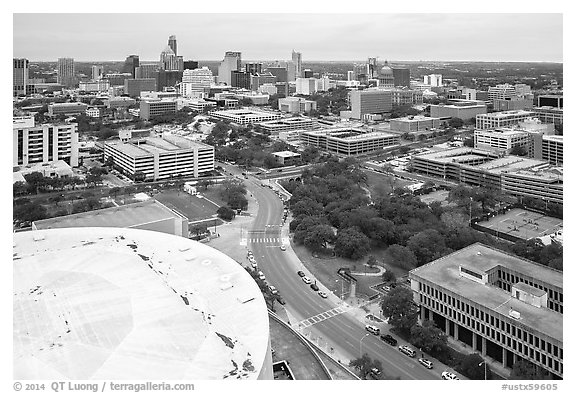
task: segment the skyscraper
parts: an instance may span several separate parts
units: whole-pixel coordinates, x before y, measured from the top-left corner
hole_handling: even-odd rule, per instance
[[[57,75],[57,82],[62,85],[66,87],[73,87],[75,83],[75,75],[74,58],[58,58]]]
[[[253,75],[259,74],[262,73],[262,63],[247,63],[245,66],[245,71]]]
[[[225,52],[225,56],[223,60],[220,64],[218,68],[218,83],[226,83],[227,85],[231,85],[231,71],[241,71],[241,52],[235,52],[229,51]]]
[[[161,52],[160,59],[160,68],[169,71],[175,70],[179,70],[179,66],[177,57],[169,45]],[[183,63],[182,68],[183,70]]]
[[[368,58],[367,65],[367,70],[366,75],[368,79],[374,79],[376,78],[378,74],[377,69],[377,58]]]
[[[176,56],[177,56],[177,45],[176,36],[174,35],[170,35],[172,36],[169,36],[168,44]]]
[[[294,63],[295,71],[295,78],[303,77],[302,72],[302,54],[299,52],[295,52],[293,49],[292,56],[292,62]]]
[[[157,72],[159,67],[157,64],[141,64],[140,66],[136,68],[135,73],[135,79],[150,78],[155,78]]]
[[[96,81],[102,79],[103,75],[103,66],[101,65],[93,65],[91,68],[92,78],[90,78],[94,81]]]
[[[393,71],[394,83],[395,86],[402,86],[409,87],[410,85],[410,69],[406,68],[399,68],[393,67],[392,70]]]
[[[136,68],[139,67],[139,56],[137,55],[131,55],[126,58],[122,72],[127,73],[131,73],[133,78],[135,78],[136,73],[135,72]]]
[[[13,58],[13,96],[25,95],[27,90],[29,70],[29,63],[28,59],[22,58]]]

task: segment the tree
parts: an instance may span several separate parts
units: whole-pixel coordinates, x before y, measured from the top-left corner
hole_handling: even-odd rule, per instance
[[[334,242],[335,236],[332,227],[324,224],[320,224],[312,227],[308,230],[306,235],[304,239],[304,245],[308,248],[315,251],[319,251],[327,248],[327,244]]]
[[[13,209],[13,220],[19,222],[31,222],[44,219],[48,217],[47,211],[44,206],[37,202],[27,202],[29,203],[19,204],[15,205]]]
[[[538,258],[539,262],[544,265],[549,265],[552,260],[562,259],[563,253],[563,247],[556,242],[552,242],[552,243],[543,247]]]
[[[477,353],[475,353],[466,355],[458,367],[457,366],[455,370],[466,376],[470,379],[475,380],[484,380],[486,372],[486,379],[490,379],[491,375],[491,370],[489,366],[484,364],[485,360]]]
[[[468,147],[474,147],[474,138],[465,138],[463,142],[463,146]]]
[[[364,353],[365,354],[362,354],[360,358],[357,358],[349,361],[349,366],[352,367],[358,371],[362,379],[363,378],[364,378],[370,370],[371,368],[372,361],[368,354]]]
[[[417,267],[418,262],[413,252],[407,247],[396,244],[392,244],[394,245],[389,246],[386,252],[388,256],[392,263],[407,270],[410,270]]]
[[[145,180],[146,179],[146,175],[144,172],[140,171],[135,171],[133,175],[133,178],[134,182],[141,182]]]
[[[358,259],[369,253],[370,247],[369,238],[365,235],[356,227],[350,227],[338,231],[335,242],[335,251],[337,255],[352,259]]]
[[[524,240],[522,239],[517,241],[512,247],[512,252],[521,257],[526,258],[535,262],[540,262],[540,254],[544,248],[544,244],[542,243],[541,239],[537,238],[532,238],[534,239]]]
[[[212,183],[212,181],[208,179],[200,179],[197,184],[199,188],[200,187],[203,187],[205,192]]]
[[[452,117],[448,122],[448,124],[450,127],[457,128],[461,128],[464,124],[463,120],[460,118],[456,117]]]
[[[17,181],[13,183],[13,197],[26,194],[28,190],[28,186],[27,186],[26,182],[21,181]]]
[[[382,280],[385,282],[395,283],[396,281],[396,277],[394,273],[391,270],[387,269],[382,275]]]
[[[218,217],[222,219],[227,221],[231,221],[235,216],[236,215],[235,211],[230,208],[226,206],[220,206],[222,207],[218,208],[217,213]]]
[[[194,225],[190,228],[190,231],[191,233],[195,233],[196,236],[200,236],[200,234],[207,232],[207,224],[203,223],[199,223]]]
[[[367,263],[370,267],[374,267],[377,263],[377,260],[375,256],[374,255],[370,255],[368,258]]]
[[[30,190],[34,190],[36,194],[38,194],[40,190],[44,190],[46,188],[47,184],[47,180],[42,173],[38,172],[32,172],[32,173],[25,174],[24,177],[28,185]]]
[[[417,322],[417,310],[413,300],[413,295],[410,289],[401,286],[397,286],[389,291],[389,295],[385,297],[381,304],[383,316],[388,318],[388,323],[402,332],[409,333],[411,329]]]
[[[420,326],[420,324],[416,324],[411,328],[410,335],[411,340],[410,341],[413,345],[419,348],[423,351],[429,353],[434,356],[439,353],[446,351],[448,347],[447,340],[447,336],[442,329],[440,329],[435,326],[433,321],[425,319]]]
[[[557,258],[550,261],[548,265],[551,268],[563,271],[563,258],[561,257],[559,258]]]
[[[544,380],[551,379],[551,376],[546,374],[541,368],[527,360],[519,359],[513,364],[511,375],[511,379],[518,380]]]
[[[408,240],[407,247],[412,250],[418,261],[418,266],[425,264],[441,256],[446,250],[444,238],[439,232],[433,229],[427,229],[414,235]]]
[[[109,195],[112,195],[115,199],[119,193],[122,189],[119,187],[111,187],[109,191]]]

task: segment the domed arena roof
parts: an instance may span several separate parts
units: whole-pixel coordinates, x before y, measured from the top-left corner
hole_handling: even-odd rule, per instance
[[[384,65],[381,69],[380,71],[380,75],[384,74],[388,74],[392,75],[393,73],[393,71],[391,67],[390,68],[387,61],[385,61]]]
[[[137,229],[91,227],[87,228],[63,228],[15,233],[13,248],[13,362],[15,379],[175,379],[207,380],[212,379],[273,379],[269,346],[269,325],[266,305],[257,284],[237,262],[215,249],[183,237]]]

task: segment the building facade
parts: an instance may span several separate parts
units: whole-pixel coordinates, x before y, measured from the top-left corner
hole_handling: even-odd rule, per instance
[[[268,112],[257,110],[243,108],[245,109],[235,109],[215,111],[209,112],[209,116],[216,119],[224,120],[228,120],[237,124],[244,125],[258,123],[280,119],[282,117],[281,114],[274,112]]]
[[[474,146],[479,149],[496,151],[502,153],[509,153],[511,149],[517,146],[524,148],[528,154],[533,143],[533,139],[530,133],[521,130],[508,128],[497,128],[495,129],[486,129],[488,130],[476,129],[474,132]]]
[[[110,87],[110,82],[107,80],[99,79],[101,80],[83,81],[79,82],[79,89],[80,91],[91,92],[107,92]]]
[[[61,160],[73,167],[78,167],[78,132],[76,123],[35,125],[32,118],[26,122],[15,121],[13,127],[13,166],[18,166],[39,163],[51,163]]]
[[[488,113],[478,114],[476,117],[476,129],[486,129],[506,127],[511,127],[516,125],[520,122],[534,117],[535,113],[533,111],[518,110],[510,111]]]
[[[518,360],[527,360],[556,377],[563,378],[563,280],[561,272],[477,243],[410,271],[409,276],[414,302],[420,307],[420,321],[428,319],[434,321],[437,326],[445,330],[446,334],[470,346],[484,356],[488,356],[510,369]]]
[[[399,144],[400,140],[400,136],[395,134],[369,131],[357,128],[335,128],[329,129],[302,132],[300,135],[301,142],[306,145],[314,146],[325,151],[332,152],[344,156],[351,156],[373,152],[379,150]]]
[[[293,49],[292,54],[292,62],[294,66],[294,77],[296,78],[300,78],[304,76],[303,74],[302,63],[302,53],[298,52],[295,52]]]
[[[92,81],[96,81],[101,80],[104,74],[103,71],[103,66],[101,65],[93,65],[91,68],[91,79]]]
[[[317,104],[315,101],[309,100],[299,97],[288,97],[286,98],[282,98],[278,100],[278,107],[281,112],[294,113],[308,113],[312,110],[317,110]]]
[[[308,130],[313,128],[317,125],[313,119],[305,117],[293,117],[291,118],[282,119],[271,121],[263,122],[259,124],[262,129],[268,131],[273,135],[277,135],[281,132],[289,131],[294,130]]]
[[[241,52],[235,52],[229,51],[225,53],[223,61],[220,64],[218,68],[218,82],[223,83],[227,85],[231,85],[231,75],[232,71],[241,71]]]
[[[563,108],[558,108],[546,106],[544,107],[532,107],[532,111],[538,119],[539,119],[544,123],[552,123],[556,125],[563,124]]]
[[[149,120],[156,116],[175,113],[177,112],[177,102],[174,100],[141,100],[140,103],[140,110],[139,115],[141,119],[145,120]]]
[[[57,65],[57,83],[62,85],[68,88],[75,86],[75,67],[73,58],[59,58]]]
[[[52,117],[52,116],[63,115],[69,115],[84,114],[89,105],[83,103],[77,102],[69,102],[67,103],[52,103],[48,104],[48,115]]]
[[[476,116],[487,113],[487,106],[473,101],[468,104],[450,104],[430,105],[430,116],[440,118],[450,118],[450,117],[463,119],[461,120],[465,121],[469,121],[478,117]]]
[[[214,168],[214,147],[173,135],[165,134],[161,137],[148,137],[125,142],[117,141],[105,143],[104,154],[105,161],[111,156],[115,165],[132,178],[137,171],[145,174],[147,179],[158,180],[182,176],[189,176],[198,177],[205,173],[211,172]]]
[[[409,116],[407,117],[390,119],[390,130],[394,131],[403,132],[416,132],[428,130],[439,127],[441,123],[440,119],[436,118],[420,116]]]
[[[442,74],[431,74],[429,75],[424,75],[423,78],[423,83],[432,87],[439,87],[443,86],[442,78]]]
[[[385,90],[364,90],[362,91],[351,91],[349,95],[351,108],[351,118],[356,119],[362,119],[363,115],[368,114],[380,114],[392,112],[392,92]]]
[[[316,81],[318,81],[314,78],[300,78],[299,76],[296,80],[296,94],[309,95],[310,95],[316,92],[316,87],[317,89]]]
[[[139,97],[141,92],[146,91],[156,91],[156,79],[148,78],[141,79],[126,79],[124,83],[124,93],[129,95],[131,98]]]
[[[136,68],[139,67],[139,56],[137,55],[131,55],[126,58],[122,71],[124,73],[130,73],[134,79],[135,77],[136,79]]]
[[[537,99],[537,106],[539,107],[548,106],[556,108],[563,108],[563,96],[561,95],[540,95]]]
[[[410,87],[410,69],[406,68],[404,68],[392,67],[394,83],[394,86],[399,87]]]
[[[19,95],[27,95],[29,76],[29,63],[28,59],[22,58],[13,58],[13,96],[15,97]]]

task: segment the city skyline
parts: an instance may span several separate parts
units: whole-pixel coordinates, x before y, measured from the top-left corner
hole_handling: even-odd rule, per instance
[[[186,59],[217,61],[222,59],[225,51],[240,51],[245,60],[289,60],[293,50],[302,53],[302,61],[360,61],[370,56],[385,60],[410,61],[563,62],[562,14],[418,14],[414,13],[392,14],[357,14],[356,19],[344,14],[202,14],[203,18],[193,18],[199,14],[183,14],[13,14],[13,55],[35,61],[57,61],[57,57],[71,57],[78,61],[121,61],[131,54],[138,54],[143,61],[157,61],[170,36],[175,35],[178,41],[178,53]],[[278,35],[266,33],[281,25]],[[93,24],[94,20],[104,20],[108,23]],[[513,42],[514,36],[523,38]],[[288,30],[291,34],[279,34]]]

